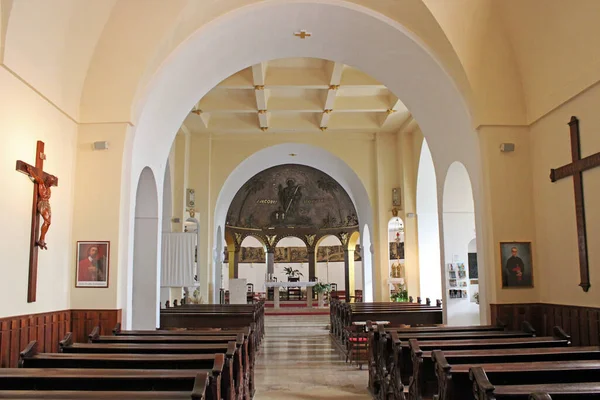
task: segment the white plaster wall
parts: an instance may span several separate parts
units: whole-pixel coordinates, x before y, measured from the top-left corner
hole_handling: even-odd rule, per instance
[[[157,269],[159,252],[158,251],[158,197],[155,179],[150,169],[146,167],[140,176],[136,199],[134,242],[132,308],[132,329],[154,329],[158,327],[158,304],[160,297]]]
[[[69,293],[75,282],[71,280],[70,267],[75,260],[74,245],[72,239],[72,216],[75,173],[75,159],[77,126],[28,87],[4,69],[0,67],[0,135],[2,142],[0,149],[0,174],[2,187],[7,191],[0,198],[0,250],[3,260],[0,264],[0,318],[10,316],[69,309]],[[37,139],[44,141],[47,158],[44,164],[44,170],[59,177],[59,186],[52,189],[51,205],[53,217],[51,226],[47,236],[48,250],[38,251],[37,303],[27,303],[28,270],[33,183],[24,175],[14,170],[17,159],[34,165]]]
[[[422,298],[443,299],[440,259],[440,243],[438,209],[438,198],[436,182],[436,175],[432,158],[427,141],[423,141],[417,178],[417,206],[419,253],[420,281],[420,294]]]
[[[468,174],[463,165],[457,162],[451,165],[446,176],[446,181],[444,187],[443,204],[444,247],[445,263],[463,263],[468,273],[468,257],[469,245],[475,236],[475,222],[472,192]],[[446,298],[447,320],[449,325],[472,325],[480,323],[479,306],[468,298],[451,299],[448,294],[449,286],[449,279],[446,266],[444,277],[446,285]],[[472,289],[467,275],[467,287],[458,289],[466,290],[470,294]]]

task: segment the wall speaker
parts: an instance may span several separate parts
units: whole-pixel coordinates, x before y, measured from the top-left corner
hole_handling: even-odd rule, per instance
[[[93,143],[93,150],[107,150],[109,147],[108,142],[106,141],[97,141]]]
[[[500,146],[500,147],[501,152],[513,152],[515,149],[515,144],[513,143],[502,143]]]

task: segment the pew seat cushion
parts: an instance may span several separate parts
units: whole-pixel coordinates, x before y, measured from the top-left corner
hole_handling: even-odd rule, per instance
[[[361,337],[351,337],[348,339],[350,342],[359,343],[365,343],[369,340],[367,338]]]

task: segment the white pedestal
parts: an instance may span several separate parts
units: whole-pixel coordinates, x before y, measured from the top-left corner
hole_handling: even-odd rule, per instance
[[[229,294],[230,304],[247,304],[247,279],[229,279]]]

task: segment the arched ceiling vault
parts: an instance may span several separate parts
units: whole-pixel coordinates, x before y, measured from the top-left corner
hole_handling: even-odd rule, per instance
[[[471,106],[475,124],[529,124],[550,110],[600,80],[600,69],[592,67],[600,49],[586,44],[598,35],[600,27],[593,20],[600,10],[600,2],[593,0],[572,1],[567,8],[560,0],[501,1],[489,0],[462,0],[458,3],[441,0],[327,0],[333,4],[353,4],[367,7],[396,21],[414,33],[436,56]],[[225,0],[214,2],[179,0],[145,2],[142,13],[138,2],[127,0],[107,0],[84,2],[69,0],[58,4],[42,1],[14,2],[10,0],[0,0],[0,62],[38,90],[58,108],[78,122],[136,122],[138,110],[131,109],[137,99],[145,97],[144,90],[167,57],[195,31],[206,26],[215,19],[241,7],[255,7],[262,0]],[[36,58],[35,66],[27,61]],[[576,18],[578,24],[568,23]],[[579,63],[568,63],[576,58]],[[31,39],[23,43],[24,36]]]

